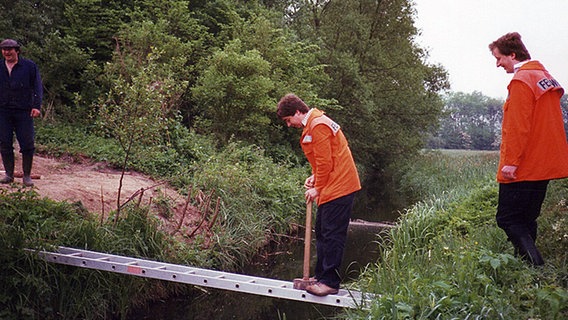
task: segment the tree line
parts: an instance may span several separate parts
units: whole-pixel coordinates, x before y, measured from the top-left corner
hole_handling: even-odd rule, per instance
[[[236,0],[49,0],[1,1],[0,37],[17,39],[23,45],[22,54],[39,64],[45,87],[43,113],[46,120],[84,126],[100,134],[117,138],[126,151],[134,144],[153,144],[175,147],[171,128],[182,124],[198,134],[213,135],[221,146],[234,139],[263,147],[275,161],[289,161],[298,155],[297,132],[285,129],[274,113],[276,102],[284,93],[293,92],[304,98],[309,105],[323,109],[343,126],[365,183],[370,186],[384,178],[388,169],[424,146],[427,138],[436,132],[444,103],[440,94],[449,88],[447,73],[442,66],[427,63],[428,53],[415,42],[419,32],[414,25],[416,12],[411,0],[258,0],[254,1]]]
[[[438,131],[428,139],[427,147],[435,149],[461,149],[484,150],[498,150],[501,142],[501,126],[503,114],[502,107],[505,102],[501,99],[497,99],[484,96],[481,92],[475,91],[473,93],[453,92],[444,95],[444,106]],[[568,136],[568,96],[564,95],[561,100],[561,110],[563,114],[565,123],[565,129]]]

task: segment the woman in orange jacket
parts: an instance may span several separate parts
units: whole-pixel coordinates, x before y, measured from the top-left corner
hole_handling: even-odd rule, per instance
[[[509,94],[503,108],[502,137],[497,178],[499,185],[499,201],[496,218],[499,227],[503,229],[514,246],[516,253],[534,265],[541,265],[545,263],[535,244],[537,233],[537,221],[546,192],[549,180],[568,177],[568,147],[560,105],[560,99],[565,91],[538,61],[532,60],[519,35],[515,32],[506,34],[490,44],[489,48],[496,59],[496,65],[505,69],[505,72],[514,74],[508,88]]]
[[[315,270],[316,283],[307,287],[306,290],[314,295],[323,296],[337,293],[340,283],[339,268],[341,264],[355,192],[361,189],[360,183],[356,167],[346,139],[339,125],[328,117],[321,111],[314,108],[310,109],[300,98],[293,94],[288,94],[281,98],[278,104],[277,115],[290,127],[303,128],[300,144],[312,169],[312,175],[305,180],[305,198],[308,203],[316,200],[318,207],[315,226],[317,259]]]

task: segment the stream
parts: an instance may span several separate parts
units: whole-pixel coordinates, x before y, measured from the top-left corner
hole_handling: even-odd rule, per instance
[[[217,289],[196,287],[195,294],[190,297],[177,297],[164,301],[155,303],[131,315],[128,320],[140,320],[144,319],[161,320],[208,320],[212,319],[259,320],[271,319],[286,320],[292,320],[323,319],[330,318],[342,311],[341,308],[242,293]],[[238,273],[267,278],[286,280],[302,277],[304,244],[302,239],[288,241],[279,245],[266,257],[261,257]],[[371,227],[353,223],[349,228],[342,268],[343,283],[347,283],[357,279],[361,271],[367,264],[376,262],[379,256],[377,240],[377,234],[386,228],[377,226]],[[356,206],[351,220],[380,221],[394,221],[399,214],[395,210],[378,214],[354,214],[368,211],[359,211]],[[315,240],[312,235],[312,250],[310,266],[315,266]]]

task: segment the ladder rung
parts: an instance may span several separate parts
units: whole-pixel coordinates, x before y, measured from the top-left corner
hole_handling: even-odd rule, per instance
[[[110,258],[108,257],[103,257],[99,258],[95,259],[95,260],[100,261],[110,261]]]
[[[82,257],[82,253],[78,252],[74,253],[68,254],[64,254],[64,256],[75,257]]]

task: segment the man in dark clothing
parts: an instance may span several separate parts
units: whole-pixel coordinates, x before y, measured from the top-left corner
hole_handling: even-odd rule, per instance
[[[0,48],[4,59],[0,60],[0,152],[6,175],[0,179],[0,183],[12,183],[14,179],[14,150],[13,145],[14,131],[18,141],[22,158],[23,182],[25,186],[34,186],[31,177],[31,171],[35,146],[35,135],[33,118],[37,117],[41,114],[40,109],[43,96],[43,87],[38,67],[33,61],[19,57],[20,45],[16,40],[6,39],[0,42]]]

